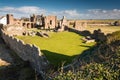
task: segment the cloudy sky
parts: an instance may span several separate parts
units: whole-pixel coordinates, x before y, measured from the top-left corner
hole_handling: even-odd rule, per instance
[[[1,16],[5,15],[9,13],[14,15],[17,18],[24,17],[28,17],[32,14],[38,14],[51,15],[55,15],[59,17],[57,18],[62,18],[60,17],[65,16],[69,19],[120,19],[120,0],[0,0],[0,16]]]

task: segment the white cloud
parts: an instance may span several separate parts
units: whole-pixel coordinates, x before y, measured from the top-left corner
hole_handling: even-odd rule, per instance
[[[105,10],[101,11],[104,13],[107,13],[107,11]]]
[[[31,6],[26,6],[18,8],[17,9],[18,11],[24,13],[29,14],[30,12],[30,14],[34,13],[37,14],[42,12],[46,12],[45,11],[44,9],[40,9],[39,7]]]
[[[42,9],[38,7],[34,6],[24,6],[20,7],[4,7],[0,8],[1,15],[5,15],[9,13],[14,14],[15,17],[20,17],[25,16],[23,17],[27,16],[27,17],[31,14],[43,14],[47,11],[44,9]]]
[[[52,11],[48,10],[35,6],[30,6],[14,7],[10,7],[6,6],[8,7],[1,7],[0,10],[0,16],[5,15],[9,13],[14,15],[14,16],[19,18],[22,17],[28,17],[32,14],[40,14],[51,15],[55,15],[60,19],[63,17],[61,16],[65,16],[69,19],[120,19],[120,9],[105,10],[103,9],[90,9],[83,13],[82,13],[75,9],[66,10],[56,11]]]
[[[97,14],[102,10],[100,9],[91,9],[87,11],[92,14],[92,13]]]
[[[62,13],[70,16],[79,16],[80,14],[76,11],[78,10],[64,10],[66,11],[62,11]]]
[[[88,12],[91,16],[91,19],[120,19],[120,10],[118,9],[107,10],[97,9],[91,9],[93,10],[88,10]]]
[[[59,16],[58,17],[58,18],[62,18],[60,17],[65,16],[70,19],[77,19],[83,14],[80,14],[77,10],[73,9],[74,10],[68,10],[58,11],[50,12],[51,14]]]
[[[120,10],[118,9],[113,9],[113,12],[119,12]]]
[[[61,11],[53,12],[54,15],[56,15],[61,18],[63,16],[65,16],[70,19],[120,19],[120,10],[118,9],[107,10],[99,9],[92,9],[88,10],[86,12],[82,13],[81,13],[76,10],[67,10]]]

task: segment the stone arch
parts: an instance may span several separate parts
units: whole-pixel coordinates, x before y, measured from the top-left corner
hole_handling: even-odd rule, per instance
[[[52,20],[50,20],[50,25],[52,25]]]
[[[27,28],[31,28],[31,24],[29,23],[27,23]]]
[[[32,22],[31,24],[31,28],[34,28],[34,24]]]
[[[26,25],[26,23],[23,23],[24,28]]]

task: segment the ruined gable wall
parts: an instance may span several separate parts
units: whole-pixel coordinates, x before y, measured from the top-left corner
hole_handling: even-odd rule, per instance
[[[81,31],[85,30],[85,29],[87,26],[87,22],[75,21],[75,23],[74,28]]]
[[[56,27],[57,17],[55,16],[47,16],[46,19],[45,24],[46,24],[45,28],[51,27],[49,28],[55,28]]]
[[[13,37],[8,35],[3,31],[2,32],[2,37],[7,45],[13,50],[15,51],[17,55],[25,61],[29,61],[31,65],[35,70],[41,74],[45,73],[44,72],[44,70],[46,70],[48,66],[49,63],[48,62],[45,56],[43,55],[42,54],[39,48],[34,45],[26,44],[24,42]]]
[[[14,24],[14,19],[12,14],[8,14],[6,15],[7,19],[7,24],[10,24],[8,25]]]

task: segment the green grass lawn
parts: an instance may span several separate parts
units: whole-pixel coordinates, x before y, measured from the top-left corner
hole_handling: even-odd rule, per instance
[[[50,37],[48,38],[44,38],[37,36],[31,37],[33,36],[18,36],[16,37],[22,40],[26,43],[34,44],[38,46],[42,52],[43,53],[44,53],[49,61],[53,64],[57,66],[57,65],[61,65],[62,62],[70,63],[73,59],[77,55],[81,54],[83,51],[88,49],[96,43],[91,43],[87,44],[83,43],[81,39],[83,37],[75,33],[71,32],[60,32],[54,33],[56,32],[51,32],[49,33]]]

